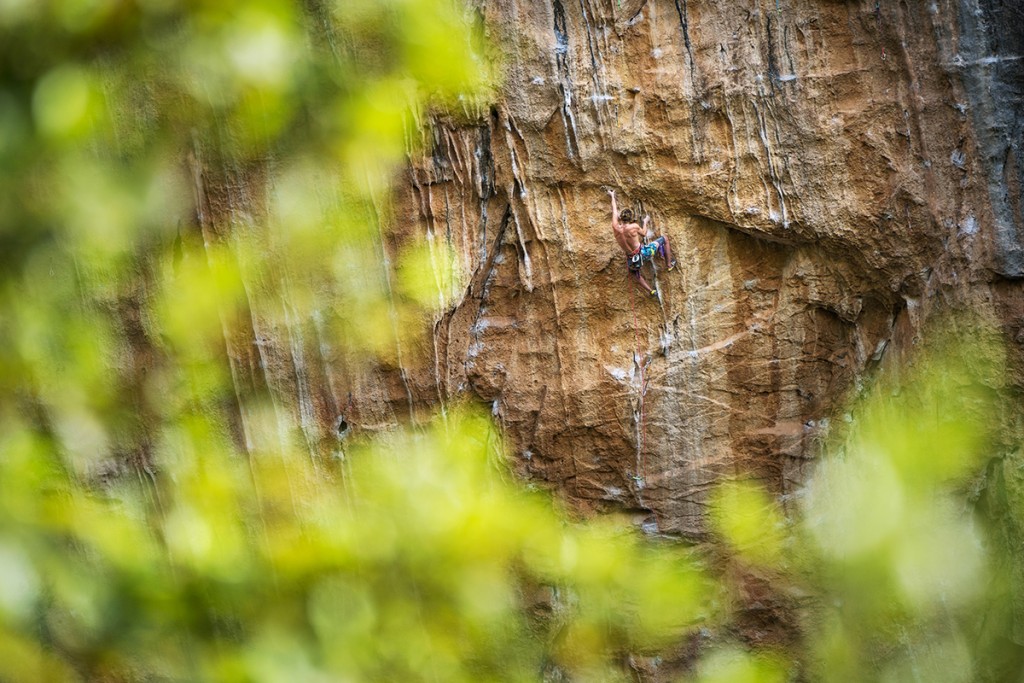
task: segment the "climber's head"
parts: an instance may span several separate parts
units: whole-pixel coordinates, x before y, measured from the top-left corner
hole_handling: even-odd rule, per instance
[[[632,223],[634,219],[633,213],[631,209],[627,208],[620,212],[620,217],[619,215],[620,222],[627,223]]]

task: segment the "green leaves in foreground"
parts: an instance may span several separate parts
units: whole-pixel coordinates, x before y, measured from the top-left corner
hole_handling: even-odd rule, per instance
[[[615,653],[666,645],[709,617],[716,593],[684,552],[641,545],[632,531],[605,520],[589,524],[568,524],[546,498],[521,491],[488,462],[489,422],[479,417],[453,414],[421,433],[395,434],[388,442],[360,450],[330,478],[314,470],[308,458],[269,456],[247,460],[220,449],[217,431],[197,417],[161,435],[159,475],[124,478],[101,491],[77,485],[48,444],[25,425],[5,418],[0,469],[0,557],[5,577],[0,646],[7,680],[74,679],[279,680],[531,681],[553,666],[587,681],[618,680]]]
[[[807,552],[818,588],[833,602],[823,610],[812,652],[819,676],[825,680],[885,680],[976,681],[976,669],[989,655],[972,622],[972,614],[991,600],[992,560],[1004,551],[997,547],[986,548],[984,532],[968,508],[963,489],[990,453],[1002,406],[995,399],[1004,379],[1000,343],[980,327],[955,339],[936,327],[933,347],[919,355],[900,382],[881,381],[854,411],[854,424],[836,456],[823,461],[810,485],[805,502]]]
[[[1014,546],[988,537],[979,518],[972,512],[965,491],[972,480],[979,486],[980,466],[992,453],[997,431],[1013,414],[997,400],[1004,376],[1001,342],[985,329],[955,321],[968,331],[955,337],[937,326],[930,331],[931,347],[918,355],[908,367],[894,368],[857,401],[842,434],[834,434],[831,453],[822,459],[801,496],[796,516],[785,531],[778,505],[754,485],[742,482],[726,484],[717,494],[713,517],[715,529],[747,570],[768,578],[779,591],[808,597],[801,609],[804,644],[798,658],[815,681],[987,681],[984,670],[1017,651],[1009,638],[1013,617],[993,608],[1004,598],[1006,567],[1019,566]]]
[[[44,0],[0,3],[0,333],[0,451],[0,674],[3,680],[431,681],[530,680],[558,670],[588,681],[618,678],[617,653],[668,643],[707,616],[714,592],[682,552],[652,549],[612,522],[572,525],[546,500],[524,493],[487,464],[488,422],[454,414],[420,432],[391,434],[340,461],[330,454],[341,448],[329,425],[291,407],[292,383],[275,374],[286,355],[298,385],[309,349],[326,365],[398,363],[410,338],[465,289],[453,245],[436,234],[400,240],[390,230],[406,221],[390,207],[391,176],[429,140],[429,114],[445,106],[451,116],[480,117],[495,71],[485,59],[480,13],[458,0]]]

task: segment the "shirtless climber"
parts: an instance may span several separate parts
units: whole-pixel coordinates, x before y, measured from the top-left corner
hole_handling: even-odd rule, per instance
[[[665,261],[670,272],[677,265],[673,258],[668,238],[663,235],[653,241],[644,243],[641,237],[646,241],[649,217],[645,214],[642,226],[634,223],[632,209],[626,208],[619,214],[614,190],[608,190],[612,206],[612,225],[617,242],[627,256],[627,265],[630,273],[634,276],[650,297],[658,298],[658,291],[650,286],[642,276],[641,271],[644,263],[653,259],[654,254],[659,254]]]

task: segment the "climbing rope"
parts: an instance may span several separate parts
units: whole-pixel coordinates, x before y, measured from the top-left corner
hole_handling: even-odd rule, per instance
[[[640,354],[640,346],[637,317],[635,305],[635,283],[630,283],[630,296],[633,319],[635,349],[634,362],[638,365],[640,374],[639,409],[639,445],[636,468],[637,472],[636,480],[642,485],[646,484],[647,474],[647,460],[645,448],[646,434],[644,402],[646,391],[646,383],[644,366]]]

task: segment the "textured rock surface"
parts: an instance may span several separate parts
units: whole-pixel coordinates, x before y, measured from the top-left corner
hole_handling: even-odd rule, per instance
[[[365,366],[316,337],[314,324],[263,330],[254,315],[252,346],[241,337],[229,341],[230,355],[252,378],[261,366],[279,410],[294,412],[312,449],[330,449],[338,425],[374,432],[464,394],[493,404],[523,476],[557,490],[582,510],[627,509],[650,531],[699,536],[709,487],[723,475],[749,471],[781,495],[794,491],[845,396],[871,366],[911,346],[936,304],[989,307],[1004,321],[1012,339],[1024,323],[1018,278],[1024,276],[1021,159],[1024,22],[1021,6],[1012,0],[860,1],[812,0],[709,2],[690,0],[511,0],[481,4],[487,27],[507,58],[506,81],[491,115],[472,124],[436,121],[430,152],[413,159],[399,186],[392,221],[401,241],[424,236],[451,245],[464,288],[420,342],[399,350],[393,367]],[[615,187],[623,204],[651,214],[655,230],[668,234],[683,268],[656,274],[663,301],[649,301],[631,286],[611,233],[606,188]]]

